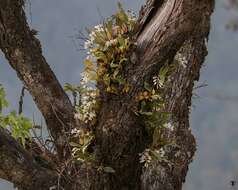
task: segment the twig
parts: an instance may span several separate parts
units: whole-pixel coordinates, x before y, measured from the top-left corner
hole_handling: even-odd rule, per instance
[[[24,98],[25,92],[25,88],[23,85],[21,92],[19,103],[19,112],[18,110],[19,115],[23,112],[23,108]]]

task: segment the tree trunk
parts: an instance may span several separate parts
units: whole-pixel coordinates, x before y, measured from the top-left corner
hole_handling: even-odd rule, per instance
[[[38,189],[93,190],[181,190],[190,164],[193,158],[196,148],[196,143],[189,126],[189,118],[194,82],[199,79],[199,72],[207,52],[206,44],[210,28],[210,17],[214,8],[214,0],[148,0],[146,4],[142,9],[138,21],[138,31],[136,35],[137,47],[134,53],[135,59],[124,73],[131,87],[127,95],[118,95],[104,94],[97,117],[97,121],[95,133],[96,138],[95,142],[96,156],[97,163],[104,166],[109,166],[114,169],[116,173],[108,173],[102,172],[89,165],[74,165],[70,160],[69,135],[70,129],[76,126],[83,127],[84,124],[76,122],[73,117],[74,113],[73,107],[47,63],[42,54],[40,44],[27,25],[23,9],[24,2],[20,0],[0,0],[0,47],[11,65],[32,95],[39,109],[44,116],[48,127],[54,139],[57,152],[54,162],[56,166],[49,168],[41,165],[24,150],[18,144],[14,139],[1,137],[6,132],[0,131],[0,162],[9,164],[18,167],[8,168],[0,167],[0,177],[14,183],[19,189],[28,190]],[[176,61],[176,54],[185,60],[183,64],[177,64],[166,83],[163,92],[163,98],[165,102],[164,111],[171,113],[170,121],[176,128],[170,131],[164,130],[161,135],[165,138],[173,139],[174,146],[169,146],[164,150],[167,161],[156,159],[151,161],[150,165],[146,168],[140,161],[140,154],[151,145],[151,140],[146,129],[146,124],[142,117],[137,115],[134,111],[138,104],[135,97],[143,90],[144,83],[151,80],[153,76],[157,75],[162,67],[166,64],[173,65]],[[29,160],[27,165],[26,161],[19,163],[13,156],[17,154],[24,154],[20,157]],[[162,147],[157,147],[158,151]]]

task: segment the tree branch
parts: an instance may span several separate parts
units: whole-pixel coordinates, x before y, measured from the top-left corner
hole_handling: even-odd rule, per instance
[[[189,118],[194,81],[199,79],[199,73],[202,65],[207,54],[206,42],[210,29],[210,17],[213,11],[214,5],[214,0],[209,1],[205,0],[199,1],[173,0],[171,1],[164,1],[164,4],[158,10],[154,17],[143,29],[138,38],[139,52],[142,48],[143,53],[141,57],[135,73],[137,83],[136,84],[137,88],[145,78],[153,76],[167,60],[172,64],[175,53],[179,52],[183,56],[186,61],[186,65],[179,65],[170,77],[168,84],[166,86],[164,97],[166,105],[165,111],[172,113],[171,119],[171,123],[175,125],[175,130],[167,134],[168,138],[173,137],[177,146],[165,150],[165,155],[168,159],[168,162],[157,160],[153,161],[148,168],[144,168],[141,177],[141,189],[146,190],[154,190],[158,189],[165,190],[180,190],[185,179],[189,165],[193,158],[196,148],[196,143],[189,127]]]
[[[16,140],[12,138],[10,134],[4,129],[0,127],[0,178],[4,179],[13,183],[17,187],[24,190],[31,189],[35,189],[44,190],[56,184],[57,178],[57,173],[50,170],[42,167],[36,163],[36,162],[19,144]]]
[[[195,139],[191,132],[189,124],[189,118],[194,81],[199,79],[199,72],[205,57],[207,54],[207,50],[205,45],[204,38],[200,38],[196,39],[192,39],[186,43],[185,47],[190,47],[187,49],[183,49],[182,54],[187,59],[187,64],[178,66],[170,78],[170,81],[166,84],[165,95],[164,95],[166,102],[165,111],[172,114],[170,123],[175,126],[175,130],[167,132],[167,136],[173,139],[176,146],[169,149],[165,151],[165,156],[169,158],[168,163],[159,160],[153,161],[149,167],[144,169],[141,177],[143,190],[154,190],[158,189],[169,190],[178,190],[182,189],[182,185],[185,180],[189,165],[192,161],[196,148],[196,144]],[[153,175],[156,171],[157,175]]]
[[[59,83],[56,77],[50,68],[42,54],[41,46],[39,40],[34,36],[34,32],[31,31],[26,21],[26,17],[23,8],[24,4],[24,0],[0,0],[0,48],[4,53],[12,68],[16,71],[18,76],[22,81],[32,96],[35,102],[45,119],[48,127],[55,141],[56,148],[60,156],[64,158],[66,149],[65,147],[67,140],[67,133],[74,123],[74,110],[69,99]]]
[[[137,47],[138,61],[136,66],[129,70],[130,82],[134,90],[143,84],[144,81],[158,72],[159,68],[168,60],[172,60],[175,54],[185,41],[189,39],[193,35],[197,35],[205,37],[208,37],[210,25],[209,19],[214,6],[214,0],[206,0],[196,1],[180,0],[160,1],[148,0],[147,5],[142,9],[139,20],[139,34],[137,38],[137,42],[138,48]]]

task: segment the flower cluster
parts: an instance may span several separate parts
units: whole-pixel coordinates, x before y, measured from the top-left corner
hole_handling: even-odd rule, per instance
[[[106,91],[110,93],[117,93],[122,90],[123,92],[127,92],[129,88],[127,82],[123,78],[121,74],[122,69],[128,61],[129,56],[129,52],[135,44],[132,39],[133,35],[135,31],[136,21],[135,17],[130,12],[126,13],[119,3],[119,11],[105,22],[104,24],[96,25],[93,29],[89,31],[89,39],[85,41],[84,47],[87,51],[88,56],[85,62],[86,67],[85,71],[87,76],[96,83],[99,83],[104,85]],[[119,89],[120,85],[124,88]]]
[[[100,25],[96,25],[92,31],[89,35],[89,39],[85,41],[84,46],[85,49],[88,50],[89,50],[93,49],[94,47],[95,40],[97,36],[97,33],[104,32],[104,29],[102,24],[98,24]],[[89,53],[88,51],[87,54],[91,54],[90,50]]]
[[[167,122],[169,123],[165,123],[164,126],[165,127],[171,131],[174,131],[175,127],[174,126],[171,122]]]
[[[162,159],[165,155],[165,151],[163,147],[158,150],[155,150],[157,154],[158,153]]]
[[[140,163],[143,163],[145,165],[143,166],[147,168],[151,162],[152,161],[152,157],[150,155],[150,149],[145,149],[145,151],[143,153],[139,154],[140,158]]]
[[[81,130],[76,128],[73,128],[71,131],[71,135],[76,136],[78,136],[79,135]]]
[[[82,75],[81,84],[80,83],[82,90],[81,89],[80,100],[80,105],[76,107],[76,111],[75,118],[76,118],[87,123],[92,122],[95,120],[96,116],[96,110],[97,100],[96,102],[97,95],[97,91],[96,89],[89,86],[88,85],[90,79],[87,73],[83,71]]]
[[[91,131],[87,130],[74,128],[74,129],[71,130],[71,134],[73,138],[75,138],[79,139],[78,143],[70,142],[72,143],[70,143],[73,148],[72,151],[72,155],[77,161],[84,162],[88,162],[92,161],[93,157],[94,156],[87,151],[88,148],[92,143],[94,139],[94,135]]]
[[[185,56],[184,57],[182,53],[178,52],[175,56],[175,60],[177,60],[179,64],[181,64],[185,69],[188,63],[188,61],[186,57]]]
[[[166,153],[163,147],[162,148],[153,150],[151,149],[145,149],[145,151],[143,153],[139,154],[140,158],[140,163],[143,163],[146,168],[148,167],[153,160],[165,161],[167,160],[165,155]]]
[[[74,117],[88,123],[94,121],[96,114],[97,96],[98,90],[89,86],[94,86],[100,83],[104,85],[106,91],[112,93],[116,93],[120,91],[126,92],[129,90],[129,86],[127,82],[122,77],[120,72],[123,66],[128,60],[128,52],[132,45],[133,46],[132,38],[135,27],[136,20],[134,16],[130,12],[126,13],[119,3],[119,11],[105,22],[104,24],[100,24],[94,27],[89,33],[89,38],[85,42],[84,47],[87,51],[88,55],[84,62],[85,67],[83,72],[80,86],[82,90],[80,94],[81,98],[81,102],[79,106],[77,106],[77,112]],[[118,88],[121,84],[123,88],[119,90]]]
[[[164,84],[163,83],[161,80],[160,76],[158,75],[159,76],[154,76],[153,79],[153,83],[156,88],[162,88]]]

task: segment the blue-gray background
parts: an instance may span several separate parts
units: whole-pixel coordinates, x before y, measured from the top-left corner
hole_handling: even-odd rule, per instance
[[[238,90],[238,64],[237,66],[238,56],[237,52],[238,46],[238,34],[225,29],[225,24],[229,20],[230,14],[224,7],[224,0],[217,0],[216,10],[213,16],[212,29],[209,44],[209,56],[207,57],[205,66],[202,70],[200,83],[204,82],[208,84],[208,87],[202,88],[194,92],[201,97],[194,100],[191,117],[191,123],[193,131],[197,138],[198,150],[193,163],[191,164],[184,190],[226,190],[231,188],[229,182],[234,179],[238,178]],[[78,46],[74,44],[72,38],[79,30],[83,31],[87,27],[94,26],[104,18],[115,12],[116,4],[117,0],[31,0],[26,7],[27,14],[30,25],[40,32],[38,36],[42,43],[44,54],[48,62],[58,77],[59,81],[63,84],[67,82],[75,84],[79,83],[82,66],[82,60],[86,54],[77,50]],[[21,84],[17,78],[15,73],[9,66],[0,51],[0,81],[5,87],[7,91],[7,96],[11,104],[11,110],[17,107]],[[27,95],[24,107],[25,114],[31,118],[34,116],[38,122],[42,119],[29,95]],[[144,0],[123,0],[122,2],[125,6],[137,12],[139,8],[144,2]],[[11,184],[0,180],[0,190],[12,190],[13,188]]]

